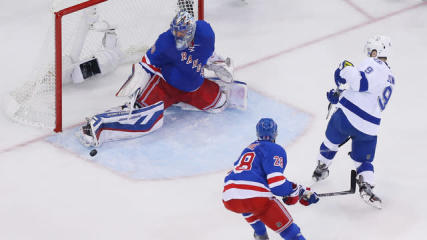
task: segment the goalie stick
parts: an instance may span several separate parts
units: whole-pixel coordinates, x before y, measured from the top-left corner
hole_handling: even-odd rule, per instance
[[[323,197],[336,196],[341,195],[354,194],[356,189],[356,178],[357,174],[355,170],[352,170],[351,173],[351,179],[350,184],[351,182],[350,190],[344,191],[335,192],[323,193],[317,194],[318,197]]]

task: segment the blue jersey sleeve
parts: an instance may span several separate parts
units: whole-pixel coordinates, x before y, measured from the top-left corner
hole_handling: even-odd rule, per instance
[[[161,68],[166,65],[174,62],[174,58],[168,55],[168,52],[174,52],[175,50],[175,41],[172,34],[171,34],[169,30],[160,35],[153,46],[147,51],[146,55],[148,58],[150,62],[150,64],[155,66],[159,68]]]
[[[287,163],[287,157],[286,152],[280,145],[273,143],[269,143],[264,150],[264,160],[262,163],[264,170],[266,174],[267,181],[270,189],[273,194],[279,196],[288,196],[292,191],[292,182],[287,180],[283,173]]]

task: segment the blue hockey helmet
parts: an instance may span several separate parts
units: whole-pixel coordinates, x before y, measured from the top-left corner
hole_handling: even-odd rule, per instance
[[[277,125],[272,118],[263,118],[261,119],[260,119],[256,126],[256,129],[258,140],[268,140],[274,143],[277,135]]]
[[[189,47],[190,44],[194,37],[195,32],[196,28],[196,23],[194,17],[189,13],[185,11],[179,11],[172,21],[170,25],[170,28],[173,35],[175,39],[176,44],[176,48],[179,50],[183,50]]]

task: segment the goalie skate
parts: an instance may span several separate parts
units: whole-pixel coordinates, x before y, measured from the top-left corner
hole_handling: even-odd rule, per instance
[[[360,196],[366,203],[378,209],[381,209],[382,207],[382,202],[380,198],[374,194],[372,190],[373,188],[371,185],[365,182],[363,182],[363,177],[360,176],[357,182],[359,186],[359,190]]]
[[[78,132],[77,133],[79,140],[84,146],[89,147],[95,147],[99,145],[99,144],[95,136],[94,130],[91,119],[87,118],[87,124],[81,127],[80,131]]]

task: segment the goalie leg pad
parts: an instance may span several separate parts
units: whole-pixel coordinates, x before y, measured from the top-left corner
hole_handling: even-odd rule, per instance
[[[129,113],[127,106],[112,109],[101,114],[98,114],[91,118],[89,122],[91,127],[92,135],[92,139],[88,141],[87,133],[82,132],[81,135],[85,135],[86,145],[83,141],[82,143],[87,146],[99,146],[104,142],[120,140],[139,137],[155,131],[163,125],[163,120],[164,106],[163,102],[159,102],[150,106],[136,109]]]
[[[151,78],[151,75],[146,72],[140,64],[137,65],[133,64],[131,74],[126,81],[118,91],[116,94],[117,97],[128,97],[135,93],[138,89],[144,89],[148,83]]]
[[[248,94],[247,85],[245,82],[235,81],[230,84],[230,86],[227,98],[228,98],[228,104],[230,108],[234,108],[242,110],[246,110],[247,106],[247,100]]]

